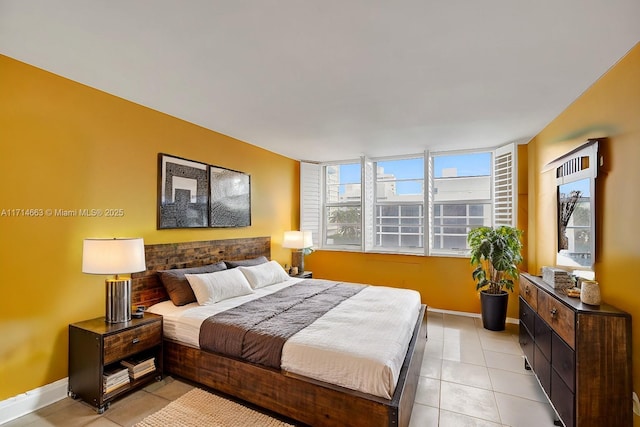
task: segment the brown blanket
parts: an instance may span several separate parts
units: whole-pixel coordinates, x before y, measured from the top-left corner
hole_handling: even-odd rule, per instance
[[[361,291],[366,285],[350,284],[314,279],[309,279],[276,292],[212,316],[205,320],[201,326],[199,342],[202,349],[242,359],[274,368],[280,368],[282,349],[287,339],[313,322],[341,302]]]

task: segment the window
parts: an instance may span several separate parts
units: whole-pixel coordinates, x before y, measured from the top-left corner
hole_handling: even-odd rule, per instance
[[[361,163],[346,163],[340,164],[328,165],[324,167],[324,186],[325,190],[324,201],[324,234],[323,245],[328,246],[345,247],[361,246],[362,239],[361,184]]]
[[[390,249],[394,251],[401,249],[407,251],[418,250],[423,253],[424,243],[424,157],[388,160],[372,162],[375,173],[374,230],[374,247],[381,250]]]
[[[432,169],[432,177],[433,211],[431,223],[432,241],[431,251],[434,253],[463,252],[467,250],[466,236],[471,229],[483,225],[490,226],[492,221],[491,172],[492,152],[483,152],[481,153],[455,154],[436,154],[431,157]]]
[[[380,159],[362,159],[358,162],[317,164],[301,163],[301,228],[314,232],[314,240],[320,248],[381,252],[448,255],[464,255],[467,251],[466,236],[472,228],[484,225],[514,225],[515,198],[514,183],[515,165],[515,146],[511,144],[507,147],[479,152],[454,153],[448,152]]]

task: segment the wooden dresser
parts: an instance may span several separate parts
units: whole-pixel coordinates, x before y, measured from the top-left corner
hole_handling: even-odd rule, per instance
[[[571,298],[547,285],[542,278],[523,273],[520,277],[520,343],[526,358],[525,365],[533,370],[546,394],[566,427],[632,426],[631,327],[631,318],[629,314],[605,304],[594,306],[582,304],[579,298]]]

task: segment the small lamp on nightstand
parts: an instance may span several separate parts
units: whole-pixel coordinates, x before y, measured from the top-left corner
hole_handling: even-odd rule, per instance
[[[108,278],[105,283],[106,303],[105,319],[107,323],[118,323],[131,321],[131,278],[119,278],[118,274],[128,274],[146,270],[145,259],[144,243],[142,238],[127,238],[97,239],[84,239],[83,246],[83,256],[82,269],[83,273],[106,275],[115,275],[115,278]]]
[[[284,233],[283,247],[286,248],[297,249],[292,254],[292,266],[297,267],[300,274],[304,273],[304,256],[312,251],[311,248],[313,244],[312,241],[312,233],[309,231],[288,231]]]

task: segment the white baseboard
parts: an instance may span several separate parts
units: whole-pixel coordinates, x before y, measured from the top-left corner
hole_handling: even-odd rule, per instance
[[[448,310],[437,309],[429,307],[428,306],[427,310],[432,312],[439,313],[455,315],[476,318],[481,318],[481,314],[475,313],[464,312]],[[507,317],[506,319],[506,323],[515,324],[519,324],[519,319],[515,319]]]
[[[0,401],[0,424],[2,424],[27,414],[63,399],[67,396],[68,384],[68,377],[57,381],[2,401]]]

